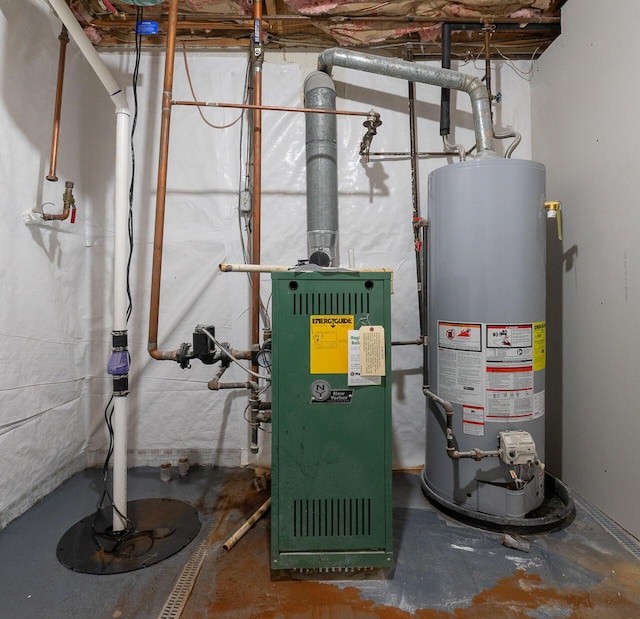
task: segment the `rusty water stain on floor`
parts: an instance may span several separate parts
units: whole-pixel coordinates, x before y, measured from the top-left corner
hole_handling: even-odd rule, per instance
[[[511,574],[498,580],[492,588],[481,591],[473,597],[469,606],[448,611],[431,608],[419,608],[413,612],[363,599],[358,588],[342,581],[339,587],[336,583],[305,580],[272,580],[269,565],[269,517],[260,520],[230,552],[222,551],[221,544],[263,501],[265,493],[256,493],[248,479],[240,477],[229,480],[213,515],[220,520],[212,536],[210,551],[193,593],[182,615],[183,619],[369,619],[375,617],[386,619],[406,619],[414,616],[420,619],[527,619],[544,617],[582,619],[627,619],[640,616],[640,565],[625,554],[594,556],[593,551],[579,544],[557,541],[555,551],[564,547],[564,555],[576,562],[603,575],[600,583],[590,588],[562,587],[544,580],[540,575],[517,569]]]

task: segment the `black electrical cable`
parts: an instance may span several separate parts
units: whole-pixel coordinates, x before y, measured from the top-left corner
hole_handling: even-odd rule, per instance
[[[131,155],[131,178],[129,192],[129,211],[128,222],[129,244],[129,253],[127,265],[127,288],[128,306],[126,316],[127,323],[129,321],[133,307],[132,296],[130,282],[130,275],[134,244],[133,237],[133,208],[134,192],[135,170],[135,155],[134,138],[137,124],[138,112],[138,106],[137,85],[140,65],[142,36],[136,28],[135,45],[135,61],[132,82],[132,86],[134,106],[131,129],[130,141]],[[137,7],[136,24],[143,22],[143,7]]]

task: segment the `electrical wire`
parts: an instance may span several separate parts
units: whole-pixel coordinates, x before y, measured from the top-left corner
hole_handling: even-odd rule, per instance
[[[526,81],[531,81],[533,77],[533,73],[536,62],[535,58],[538,51],[540,47],[536,48],[531,57],[529,70],[524,71],[516,66],[513,61],[504,54],[499,48],[494,46],[494,48],[498,53],[506,62],[507,66],[508,66],[520,77]]]
[[[138,114],[138,102],[137,89],[141,56],[141,48],[142,36],[136,29],[135,46],[135,60],[132,81],[132,86],[134,105],[130,138],[131,160],[131,176],[129,194],[128,230],[129,238],[129,254],[127,264],[127,281],[126,285],[127,289],[128,305],[126,315],[126,319],[128,324],[133,308],[132,295],[130,281],[130,276],[134,245],[133,228],[133,211],[135,176],[135,155],[134,138],[136,130]],[[143,8],[137,6],[136,23],[143,21]]]
[[[186,74],[193,99],[196,103],[198,100],[193,85],[188,62],[186,46],[185,42],[183,40],[182,45],[183,57]],[[224,125],[217,125],[207,120],[200,106],[198,106],[197,109],[202,120],[209,126],[216,129],[226,129],[236,124],[244,115],[244,109],[236,119],[229,123]],[[246,96],[242,103],[247,104]]]
[[[97,544],[97,537],[104,537],[107,533],[97,531],[97,524],[103,510],[112,507],[115,512],[127,525],[123,531],[109,533],[109,538],[117,541],[117,537],[129,532],[135,528],[134,523],[123,515],[114,503],[108,484],[109,474],[109,463],[114,451],[114,436],[112,420],[114,411],[113,400],[113,393],[104,409],[104,417],[109,436],[109,443],[107,452],[102,469],[102,480],[103,484],[102,493],[100,498],[96,505],[96,509],[92,523],[92,531]],[[100,548],[104,549],[101,544],[98,544]],[[109,502],[105,506],[105,499]]]
[[[216,129],[225,129],[234,125],[240,121],[240,172],[238,196],[238,206],[240,233],[243,257],[245,264],[249,264],[250,260],[246,242],[244,236],[241,205],[242,193],[249,191],[249,158],[247,155],[244,179],[243,178],[243,145],[245,110],[243,110],[236,119],[227,124],[221,125],[217,125],[207,120],[200,106],[197,106],[198,112],[202,120],[209,126]],[[199,100],[195,92],[188,61],[187,48],[183,40],[182,48],[185,70],[190,90],[193,100],[197,102]],[[247,63],[247,67],[245,73],[245,80],[243,88],[243,104],[248,103],[250,95],[250,89],[248,84],[250,72],[250,63]],[[261,298],[259,301],[259,309],[265,328],[270,328],[270,322],[268,314],[263,304]],[[245,227],[248,235],[251,232],[251,226],[248,220]],[[251,285],[252,281],[251,274],[246,275]],[[249,145],[247,142],[247,150]]]

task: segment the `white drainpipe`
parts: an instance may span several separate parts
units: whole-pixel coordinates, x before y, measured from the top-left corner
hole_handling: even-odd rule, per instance
[[[125,94],[89,40],[64,0],[46,0],[58,16],[105,88],[115,107],[116,118],[115,195],[113,305],[113,332],[125,337],[124,350],[126,354],[127,306],[128,217],[128,180],[130,121],[130,113]],[[113,531],[120,531],[126,527],[127,509],[127,431],[128,409],[127,393],[128,367],[127,374],[114,375],[114,386],[117,379],[121,394],[114,392],[114,410],[113,417],[114,439],[113,466],[113,502],[115,507],[113,515]]]

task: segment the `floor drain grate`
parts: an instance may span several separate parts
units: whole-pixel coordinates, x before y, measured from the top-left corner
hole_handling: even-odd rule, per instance
[[[203,563],[209,546],[209,539],[214,527],[213,520],[204,530],[202,539],[185,565],[172,590],[167,599],[163,608],[157,619],[178,619],[180,616],[194,585]]]
[[[588,514],[638,560],[640,560],[640,542],[620,526],[612,520],[605,514],[585,500],[581,498],[576,497],[578,503],[583,510]]]

